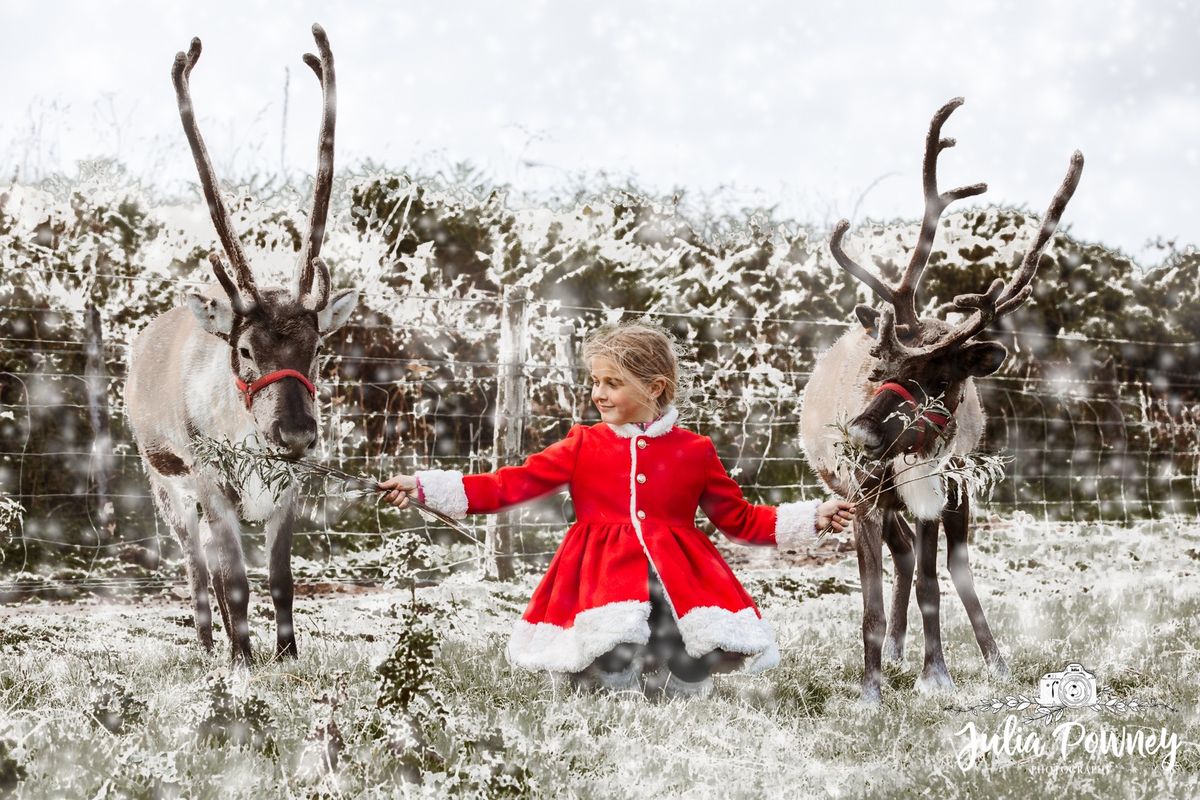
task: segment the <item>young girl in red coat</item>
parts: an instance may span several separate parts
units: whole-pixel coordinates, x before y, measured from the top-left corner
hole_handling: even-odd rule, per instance
[[[741,668],[752,672],[774,667],[779,657],[772,629],[708,537],[694,526],[698,506],[727,537],[749,544],[787,547],[811,538],[819,527],[842,531],[854,510],[842,500],[793,502],[776,507],[751,505],[724,469],[710,439],[675,426],[679,414],[673,404],[679,385],[679,365],[671,338],[663,330],[643,324],[628,324],[599,330],[585,342],[583,353],[592,374],[592,397],[603,422],[572,427],[565,438],[517,465],[490,473],[465,476],[456,471],[433,470],[395,476],[380,485],[389,501],[404,508],[410,495],[457,519],[469,513],[490,513],[569,487],[577,515],[510,639],[509,660],[523,668],[573,674],[578,682],[615,689],[635,688],[640,678],[647,693],[704,694],[711,688],[710,674]]]

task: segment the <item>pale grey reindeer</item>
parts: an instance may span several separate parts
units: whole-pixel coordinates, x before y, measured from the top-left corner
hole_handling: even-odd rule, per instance
[[[840,267],[868,286],[883,303],[882,311],[863,304],[855,309],[862,328],[853,327],[819,358],[803,396],[801,416],[801,440],[809,462],[832,490],[850,498],[857,483],[862,496],[879,493],[873,507],[858,509],[853,528],[863,595],[864,699],[875,703],[881,698],[882,657],[902,661],[914,565],[924,634],[924,665],[916,686],[921,691],[954,688],[941,648],[940,599],[936,569],[939,522],[945,526],[950,577],[966,610],[982,655],[992,674],[1002,677],[1009,674],[978,598],[968,557],[969,500],[934,472],[937,458],[973,452],[983,435],[985,419],[973,379],[994,373],[1008,355],[1002,343],[972,340],[994,322],[1017,308],[1029,298],[1039,261],[1080,179],[1084,157],[1076,150],[1063,183],[1053,197],[1036,238],[1010,282],[997,278],[984,294],[959,295],[953,308],[965,316],[957,323],[917,315],[917,287],[932,250],[938,223],[949,203],[986,192],[984,183],[938,192],[936,163],[940,152],[956,143],[940,135],[943,124],[963,100],[956,97],[935,113],[927,135],[923,165],[924,213],[918,240],[899,286],[889,286],[846,254],[841,244],[850,222],[839,221],[829,245]],[[850,474],[837,460],[837,420],[847,420],[850,438],[883,467],[868,474]],[[895,576],[890,621],[885,616],[880,542],[886,543],[893,557]],[[904,513],[915,518],[915,532],[904,519]]]
[[[294,591],[290,555],[295,519],[295,490],[288,490],[278,503],[262,486],[231,488],[197,462],[192,442],[198,435],[238,443],[255,434],[260,442],[299,456],[316,442],[318,428],[314,381],[320,341],[345,323],[358,301],[354,289],[330,294],[330,271],[319,257],[331,195],[336,100],[333,58],[325,31],[313,25],[319,57],[305,53],[304,60],[322,83],[323,107],[312,208],[293,287],[258,287],[230,218],[196,122],[188,82],[201,53],[201,40],[194,38],[187,53],[177,53],[172,72],[181,117],[213,223],[236,276],[236,284],[217,253],[208,256],[220,287],[186,294],[186,306],[173,308],[150,322],[134,341],[125,392],[129,418],[149,478],[157,510],[180,541],[185,556],[198,640],[207,651],[213,649],[210,579],[236,663],[249,664],[251,656],[248,616],[249,588],[240,539],[240,520],[266,521],[270,587],[276,615],[277,656],[297,656],[292,612]]]

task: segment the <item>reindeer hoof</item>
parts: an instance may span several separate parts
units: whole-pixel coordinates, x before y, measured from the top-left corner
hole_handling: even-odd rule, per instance
[[[889,638],[884,641],[882,649],[882,660],[887,663],[901,664],[904,659],[904,648],[903,641],[899,641]]]
[[[281,641],[277,641],[276,658],[278,659],[289,658],[294,659],[298,659],[298,654],[295,640]]]
[[[1010,670],[1003,658],[998,655],[988,662],[988,670],[991,678],[997,680],[1008,680],[1011,676]]]
[[[951,692],[955,691],[955,685],[947,670],[944,667],[940,669],[924,670],[916,682],[915,687],[920,694],[927,695],[942,692]]]
[[[861,704],[875,707],[881,705],[881,686],[877,683],[864,684],[862,692]]]

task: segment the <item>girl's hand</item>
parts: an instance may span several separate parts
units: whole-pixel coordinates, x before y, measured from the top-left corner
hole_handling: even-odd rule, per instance
[[[837,499],[831,499],[820,504],[817,511],[817,518],[816,527],[820,532],[831,528],[836,532],[841,532],[852,520],[855,510],[853,505],[845,500]]]
[[[398,474],[382,482],[376,484],[377,489],[385,493],[383,499],[401,509],[407,507],[409,497],[418,497],[417,482],[415,476]]]

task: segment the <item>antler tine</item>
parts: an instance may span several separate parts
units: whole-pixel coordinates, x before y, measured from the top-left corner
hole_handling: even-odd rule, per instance
[[[307,309],[318,312],[324,309],[328,303],[331,282],[329,269],[322,258],[316,257],[312,259],[316,281],[316,289],[302,296],[301,303]]]
[[[319,24],[314,24],[312,30],[319,57],[305,52],[303,59],[316,75],[322,87],[323,113],[318,142],[318,165],[315,177],[313,198],[307,240],[303,243],[300,261],[297,270],[297,295],[303,302],[312,288],[314,273],[313,261],[320,253],[324,235],[331,193],[334,168],[334,137],[336,118],[336,87],[333,56],[326,33]]]
[[[249,315],[254,308],[254,301],[248,302],[244,299],[234,283],[230,278],[220,256],[216,253],[210,253],[209,258],[218,281],[228,295],[235,313],[242,316]]]
[[[178,52],[175,57],[172,72],[172,79],[176,93],[181,121],[193,155],[213,223],[224,248],[234,268],[239,287],[248,293],[256,305],[259,301],[257,289],[238,237],[233,228],[228,211],[222,199],[213,168],[195,118],[193,103],[190,94],[190,73],[200,58],[202,46],[199,38],[192,38],[188,53]]]
[[[850,258],[842,248],[842,240],[850,225],[849,220],[843,219],[837,223],[830,240],[829,246],[834,258],[842,268],[863,283],[870,287],[879,298],[889,303],[895,304],[894,290],[883,282],[871,272]]]
[[[925,210],[917,243],[900,285],[895,289],[895,304],[901,323],[916,324],[916,290],[931,253],[938,222],[942,213],[952,202],[984,193],[988,188],[985,182],[955,188],[940,194],[937,185],[937,160],[941,151],[955,146],[956,139],[941,136],[941,128],[954,111],[965,102],[963,97],[955,97],[935,112],[927,134],[923,166],[923,187],[925,199]]]
[[[1084,161],[1082,153],[1076,150],[1072,155],[1068,169],[1063,181],[1053,197],[1043,217],[1039,232],[1034,243],[1024,256],[1022,263],[1011,283],[999,300],[998,315],[1007,314],[1023,303],[1032,289],[1031,282],[1036,273],[1040,258],[1057,228],[1062,215],[1080,180]]]

